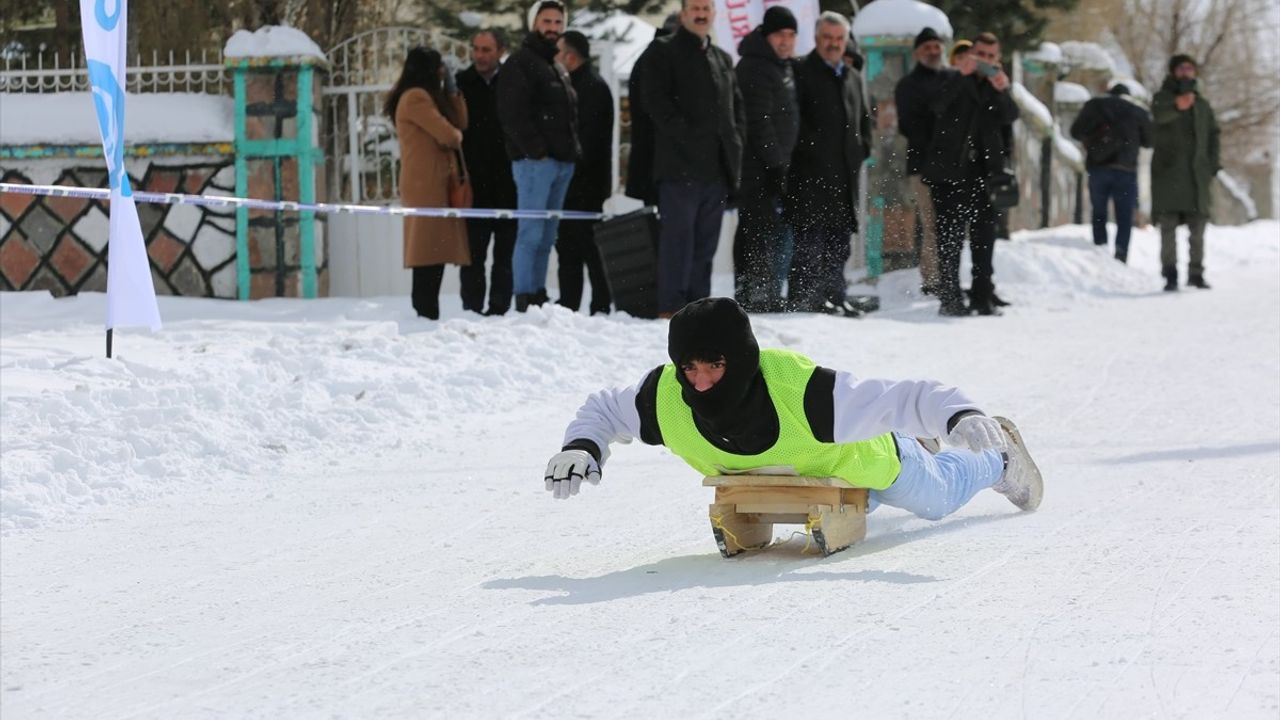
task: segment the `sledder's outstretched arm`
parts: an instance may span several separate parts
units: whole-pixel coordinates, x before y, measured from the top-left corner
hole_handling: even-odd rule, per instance
[[[820,440],[844,443],[865,440],[887,432],[897,432],[911,436],[946,438],[953,444],[972,447],[976,445],[989,446],[999,435],[995,421],[986,418],[975,402],[957,388],[928,380],[909,380],[859,379],[847,372],[818,368],[806,393],[806,412],[816,437]],[[830,415],[821,398],[831,398]]]
[[[637,397],[651,385],[656,391],[656,380],[661,371],[660,366],[638,383],[628,387],[601,390],[589,396],[565,431],[563,448],[585,450],[603,466],[610,453],[609,445],[614,442],[629,443],[634,439],[649,433],[642,433],[641,415],[637,403]]]

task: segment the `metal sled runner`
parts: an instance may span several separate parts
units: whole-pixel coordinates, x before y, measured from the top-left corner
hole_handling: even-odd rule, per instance
[[[714,537],[722,555],[727,558],[747,550],[763,548],[772,541],[774,523],[805,525],[821,554],[826,556],[844,549],[865,537],[868,490],[854,487],[839,478],[749,475],[706,476],[702,485],[715,488],[715,502],[708,507]]]

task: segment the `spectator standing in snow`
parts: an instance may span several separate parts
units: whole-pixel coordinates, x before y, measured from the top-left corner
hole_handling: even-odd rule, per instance
[[[735,296],[747,312],[780,312],[783,308],[781,280],[776,271],[786,230],[781,207],[799,127],[795,77],[792,64],[798,23],[789,9],[776,4],[765,11],[761,24],[746,35],[738,46],[740,59],[735,71],[742,94],[746,124],[737,228],[734,241]]]
[[[565,25],[565,6],[558,0],[541,0],[534,7],[530,30],[520,48],[506,61],[498,91],[498,107],[517,190],[517,208],[524,210],[561,210],[579,153],[575,114],[576,99],[568,73],[555,59],[559,51],[557,41]],[[557,236],[558,220],[519,219],[513,261],[514,290],[517,311],[523,312],[531,305],[541,305],[547,301],[546,279],[550,253]]]
[[[915,62],[913,69],[898,82],[894,90],[899,132],[908,140],[906,166],[909,191],[908,198],[921,225],[921,242],[919,260],[922,282],[922,291],[926,294],[935,294],[939,287],[936,224],[934,206],[930,190],[922,175],[924,157],[932,140],[934,119],[929,105],[940,89],[944,74],[956,72],[944,67],[942,39],[932,27],[926,27],[915,37],[913,55]]]
[[[850,256],[850,239],[857,230],[858,173],[870,150],[870,118],[859,75],[845,62],[849,38],[848,20],[835,12],[824,12],[815,26],[815,49],[796,64],[796,81],[800,118],[799,138],[792,159],[786,208],[796,239],[789,274],[789,303],[793,309],[856,317],[862,313],[847,300],[844,268]]]
[[[1219,130],[1212,107],[1200,93],[1197,84],[1198,66],[1188,55],[1176,55],[1169,61],[1169,73],[1152,102],[1154,152],[1151,168],[1152,216],[1161,229],[1161,259],[1166,291],[1177,291],[1178,285],[1176,227],[1186,223],[1190,232],[1190,251],[1187,285],[1203,289],[1210,288],[1204,278],[1204,233],[1210,210],[1210,185],[1221,166],[1220,159]]]
[[[472,65],[457,74],[457,84],[466,100],[469,121],[463,135],[463,146],[474,196],[473,207],[503,209],[515,207],[516,195],[511,163],[504,148],[502,130],[497,109],[497,90],[501,68],[500,58],[505,50],[505,43],[499,31],[485,28],[472,37]],[[474,218],[466,221],[472,263],[461,269],[460,278],[462,303],[465,310],[491,315],[502,315],[509,310],[512,298],[512,256],[516,234],[516,221],[507,219]],[[493,260],[489,273],[487,311],[485,266],[492,236]]]
[[[657,192],[653,177],[655,131],[652,120],[644,105],[643,83],[651,53],[658,39],[672,34],[680,25],[680,12],[670,14],[655,32],[654,38],[634,64],[628,82],[628,105],[630,121],[630,143],[627,166],[625,195],[641,201],[647,206],[654,206],[658,204]]]
[[[589,41],[581,32],[567,31],[559,40],[559,62],[568,70],[578,102],[578,131],[581,153],[566,195],[565,209],[600,212],[613,190],[613,138],[614,104],[612,94],[608,86],[591,65]],[[585,265],[591,284],[590,312],[594,314],[610,312],[611,297],[600,256],[593,238],[593,224],[586,221],[571,221],[561,225],[556,245],[558,257],[558,275],[561,295],[558,304],[576,311],[580,306],[583,289],[583,270]]]
[[[975,38],[972,48],[959,59],[958,72],[946,75],[932,106],[935,118],[933,135],[922,171],[930,186],[936,214],[939,260],[939,284],[940,314],[947,316],[966,316],[972,311],[982,315],[996,315],[993,260],[998,214],[987,193],[987,178],[1004,171],[1007,159],[1009,128],[1019,115],[1010,93],[1010,81],[1000,65],[1000,43],[993,34],[984,33]],[[967,232],[972,256],[971,306],[965,306],[960,284],[958,267]]]
[[[957,510],[983,489],[994,488],[1022,510],[1036,510],[1044,494],[1042,477],[1011,420],[986,417],[962,391],[933,381],[860,379],[846,372],[819,367],[797,352],[759,348],[746,313],[730,298],[709,298],[689,304],[671,319],[668,341],[669,364],[658,366],[632,387],[600,391],[590,396],[565,431],[563,450],[551,459],[544,474],[545,488],[561,500],[578,493],[582,480],[598,483],[612,443],[641,439],[645,444],[665,446],[703,475],[747,473],[767,467],[775,474],[841,478],[853,487],[870,489],[870,508],[884,503],[935,521]],[[916,438],[944,438],[957,449],[932,454]]]
[[[645,77],[642,85],[644,106],[655,127],[654,172],[661,218],[658,252],[657,303],[659,317],[670,317],[688,302],[710,295],[711,271],[728,196],[738,188],[742,155],[743,103],[729,55],[709,40],[716,9],[712,0],[683,0],[679,27],[672,35],[656,40],[646,54]]]
[[[407,207],[447,207],[450,177],[457,167],[459,149],[463,141],[462,129],[468,125],[467,108],[439,52],[419,46],[409,50],[401,74],[385,100],[384,111],[395,123],[400,145],[400,166],[399,185],[402,204]],[[471,258],[464,221],[457,218],[433,218],[408,216],[404,218],[404,267],[412,269],[411,302],[418,316],[439,319],[439,293],[446,264],[469,265]]]
[[[1114,202],[1117,228],[1114,253],[1117,260],[1126,263],[1133,220],[1133,214],[1138,198],[1137,168],[1139,148],[1151,146],[1151,118],[1147,111],[1128,98],[1129,88],[1117,82],[1107,95],[1093,98],[1086,102],[1070,129],[1071,136],[1085,145],[1086,153],[1086,167],[1088,173],[1094,245],[1106,246],[1108,242],[1107,232],[1108,204]]]

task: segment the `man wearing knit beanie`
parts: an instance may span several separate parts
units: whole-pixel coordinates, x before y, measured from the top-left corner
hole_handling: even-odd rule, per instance
[[[918,216],[922,232],[919,259],[921,278],[921,289],[924,294],[937,294],[940,286],[935,212],[930,189],[923,179],[923,161],[933,136],[934,120],[931,105],[941,87],[945,65],[943,58],[944,41],[932,27],[926,27],[915,37],[913,53],[915,64],[911,71],[900,80],[895,88],[895,99],[898,117],[898,130],[908,141],[906,160],[909,192],[908,199]]]
[[[799,130],[795,77],[792,64],[798,24],[790,9],[775,4],[765,12],[761,24],[744,37],[739,46],[740,59],[735,72],[743,96],[746,123],[738,223],[733,250],[736,299],[750,312],[777,312],[782,310],[782,277],[781,266],[786,228],[781,212],[787,177]]]
[[[1152,116],[1154,123],[1151,189],[1152,197],[1152,217],[1160,227],[1162,239],[1161,261],[1166,291],[1176,291],[1178,287],[1176,229],[1179,224],[1188,225],[1190,247],[1187,285],[1208,290],[1203,265],[1205,228],[1210,211],[1210,185],[1221,166],[1219,152],[1219,130],[1211,105],[1197,90],[1197,64],[1189,55],[1177,54],[1169,61],[1169,74],[1152,101]]]

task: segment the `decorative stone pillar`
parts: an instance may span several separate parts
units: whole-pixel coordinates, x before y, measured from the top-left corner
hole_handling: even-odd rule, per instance
[[[915,213],[909,202],[909,187],[906,181],[906,139],[899,134],[895,92],[896,84],[911,70],[914,38],[924,27],[931,27],[947,41],[952,35],[951,25],[941,10],[916,0],[876,0],[859,13],[853,23],[853,31],[866,62],[864,69],[866,99],[872,115],[871,157],[866,164],[866,207],[861,222],[868,278],[875,278],[884,272],[916,266],[918,262]]]
[[[234,75],[235,111],[236,195],[242,197],[311,203],[325,197],[322,149],[319,144],[321,87],[327,67],[324,58],[309,55],[276,57],[234,57],[226,60]],[[328,294],[328,265],[322,225],[312,212],[250,210],[242,207],[236,213],[237,262],[239,298],[288,297],[312,298]]]

